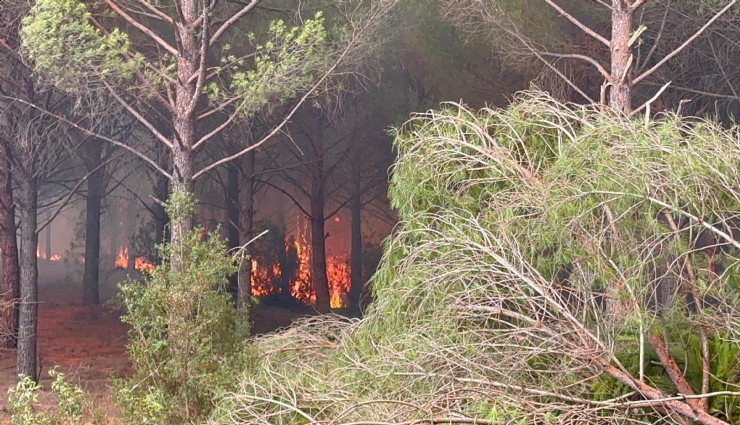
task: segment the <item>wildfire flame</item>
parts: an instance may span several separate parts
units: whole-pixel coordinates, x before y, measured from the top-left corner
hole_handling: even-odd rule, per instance
[[[143,257],[136,257],[135,259],[135,263],[134,268],[139,271],[142,272],[150,272],[154,270],[155,266],[154,264],[148,261]]]
[[[37,258],[42,259],[46,259],[46,254],[40,250],[40,248],[37,244],[36,253]],[[54,254],[47,260],[52,261],[62,261],[62,257],[58,254]]]
[[[316,295],[312,279],[311,264],[311,247],[307,240],[305,228],[299,228],[292,246],[286,243],[285,250],[295,249],[297,262],[294,276],[290,281],[290,291],[292,297],[307,304],[312,304],[316,302]],[[330,295],[330,304],[332,308],[340,308],[348,306],[347,297],[350,287],[350,268],[345,254],[328,257],[326,262],[328,283]],[[281,276],[280,264],[260,264],[257,259],[251,258],[251,268],[252,296],[263,296],[280,292],[276,285]]]
[[[114,264],[116,268],[123,269],[127,269],[128,267],[128,248],[124,247],[120,247],[118,251],[116,257],[115,262]]]
[[[118,250],[114,264],[116,268],[123,269],[128,269],[129,263],[129,253],[127,247],[122,247]],[[134,259],[134,269],[140,272],[151,272],[155,268],[155,264],[149,261],[145,258],[140,256]]]

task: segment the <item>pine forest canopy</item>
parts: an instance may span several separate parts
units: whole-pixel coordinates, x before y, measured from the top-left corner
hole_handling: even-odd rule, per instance
[[[732,70],[740,59],[735,41],[740,35],[740,3],[736,0],[613,0],[607,1],[549,0],[496,1],[478,0],[442,0],[440,9],[444,18],[474,40],[487,40],[496,55],[525,70],[534,63],[543,69],[534,82],[564,100],[591,103],[605,103],[624,112],[642,109],[652,102],[654,109],[677,108],[680,101],[689,98],[696,101],[682,109],[698,114],[722,107],[737,109],[739,80]]]
[[[172,156],[171,171],[145,155],[139,147],[111,141],[139,156],[172,181],[173,193],[192,193],[194,179],[258,147],[279,131],[302,103],[320,90],[328,90],[333,74],[353,68],[351,64],[372,56],[378,29],[394,4],[393,0],[374,1],[306,2],[299,5],[315,8],[307,20],[296,6],[286,7],[294,22],[264,16],[258,0],[239,5],[216,1],[180,0],[157,3],[141,0],[124,1],[108,0],[93,4],[72,0],[38,0],[24,19],[21,31],[23,52],[32,60],[36,70],[44,79],[71,94],[99,105],[102,98],[108,98],[136,118]],[[230,126],[296,97],[300,99],[283,120],[261,140],[196,169],[196,154]],[[176,242],[191,226],[189,218],[184,217],[173,223],[172,238]],[[320,11],[323,6],[331,17]]]
[[[193,229],[193,201],[195,181],[230,162],[240,160],[283,131],[297,111],[309,101],[317,105],[331,101],[333,94],[343,90],[343,82],[376,56],[397,0],[355,0],[292,2],[251,0],[245,3],[198,0],[173,0],[157,2],[146,0],[104,0],[97,2],[70,0],[40,0],[33,3],[19,28],[20,46],[16,50],[4,40],[2,46],[12,56],[22,52],[40,84],[22,84],[34,91],[50,85],[74,101],[74,116],[49,109],[36,101],[18,96],[13,100],[61,123],[89,139],[107,142],[139,158],[169,180],[173,215],[168,229],[172,245],[178,246]],[[18,356],[18,373],[35,378],[37,276],[32,247],[36,245],[36,179],[30,177],[21,203],[27,251],[21,269],[30,271],[22,281],[19,297],[23,300]],[[222,140],[226,130],[253,122],[258,114],[269,115],[273,112],[278,116],[256,140],[239,139],[235,149],[205,149]],[[123,111],[149,136],[119,140],[88,125]],[[185,251],[172,248],[170,263],[175,270],[184,270]],[[323,291],[316,304],[329,308],[329,291]],[[239,284],[240,300],[249,298],[248,286]],[[35,167],[36,157],[27,156],[26,162]],[[40,147],[40,139],[26,137]],[[164,161],[158,152],[166,152]]]

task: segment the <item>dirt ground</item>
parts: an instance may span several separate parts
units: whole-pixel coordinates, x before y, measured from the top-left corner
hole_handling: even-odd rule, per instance
[[[102,415],[102,423],[114,422],[116,411],[107,381],[111,375],[126,375],[131,372],[130,365],[125,353],[127,327],[119,321],[120,311],[105,302],[114,297],[116,290],[116,283],[128,279],[125,271],[110,271],[101,273],[101,305],[92,307],[81,306],[81,271],[63,263],[43,262],[40,266],[38,345],[39,364],[42,369],[40,384],[45,388],[40,397],[42,409],[51,407],[55,403],[47,391],[50,383],[48,371],[56,366],[58,370],[66,374],[70,382],[80,384],[92,397],[96,411]],[[289,325],[298,315],[282,308],[262,306],[253,311],[253,332],[261,334]],[[9,422],[10,418],[5,406],[7,391],[15,382],[15,351],[0,351],[0,424]]]

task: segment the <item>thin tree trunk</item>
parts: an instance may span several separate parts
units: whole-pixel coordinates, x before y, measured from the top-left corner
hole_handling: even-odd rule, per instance
[[[286,246],[286,231],[284,222],[281,220],[275,239],[281,242],[277,255],[281,273],[278,279],[278,287],[280,292],[279,296],[281,300],[285,305],[289,305],[292,301],[291,290],[291,281],[295,275],[295,271],[297,264],[297,254],[294,245]]]
[[[363,278],[362,261],[362,249],[363,245],[361,219],[362,200],[361,157],[361,147],[360,143],[354,143],[352,155],[352,176],[353,192],[350,204],[351,216],[351,256],[350,260],[351,280],[349,299],[350,307],[360,309],[360,298],[364,282]]]
[[[632,54],[631,49],[628,44],[633,28],[633,13],[629,5],[627,0],[612,0],[612,19],[611,48],[611,72],[612,84],[609,101],[610,107],[624,113],[628,113],[631,109],[631,98],[632,80],[631,60]]]
[[[133,239],[136,233],[136,201],[132,199],[128,199],[126,202],[126,207],[124,227],[125,231],[126,239],[124,244],[126,249],[124,250],[127,254],[127,271],[131,272],[135,270],[135,257],[136,259],[135,245]]]
[[[2,253],[2,270],[3,278],[0,290],[0,331],[0,347],[13,348],[17,344],[18,328],[18,307],[20,271],[18,255],[17,239],[15,217],[15,210],[10,173],[10,162],[3,154],[0,158],[0,246]]]
[[[232,251],[240,245],[239,222],[239,171],[236,163],[227,164],[227,194],[226,198],[227,216],[227,232],[228,246]],[[228,292],[238,296],[238,273],[228,276]]]
[[[193,186],[192,182],[193,170],[192,156],[189,150],[177,148],[174,153],[174,161],[175,179],[173,180],[171,190],[176,203],[182,202],[187,198],[193,197]],[[194,211],[180,210],[175,212],[175,216],[170,217],[171,231],[170,235],[171,239],[171,264],[174,270],[180,271],[184,271],[184,253],[182,250],[182,244],[186,236],[193,228]],[[192,130],[192,125],[190,125],[190,130]]]
[[[253,237],[254,233],[253,228],[255,187],[253,176],[255,168],[255,152],[251,151],[243,157],[244,165],[244,179],[240,193],[240,202],[241,210],[239,214],[239,234],[240,243],[248,243]],[[238,276],[238,284],[237,307],[242,314],[246,313],[251,302],[251,276],[252,266],[250,258],[245,256],[240,262]],[[247,254],[250,249],[247,247]]]
[[[44,243],[45,251],[45,257],[43,257],[47,260],[51,260],[52,256],[52,251],[51,240],[52,232],[51,223],[48,223],[48,224],[45,229],[45,245]],[[51,218],[51,214],[49,212],[49,218]]]
[[[86,305],[96,305],[100,303],[99,288],[100,237],[100,221],[101,201],[103,194],[103,169],[98,169],[88,176],[87,183],[86,213],[85,242],[85,260],[83,276],[83,303]]]
[[[167,202],[169,197],[169,182],[166,177],[160,176],[154,188],[154,193],[159,202],[155,202],[152,208],[154,212],[155,242],[155,246],[161,246],[164,241],[169,240],[168,228],[169,218],[162,204]],[[155,250],[155,258],[152,260],[157,264],[161,264],[162,260],[159,255],[159,250]]]
[[[117,254],[120,247],[119,244],[119,234],[121,231],[122,224],[119,213],[120,203],[116,200],[112,198],[108,198],[110,203],[109,207],[111,215],[110,222],[111,222],[110,233],[110,253],[114,262],[117,257]]]
[[[327,274],[325,242],[324,197],[323,164],[323,160],[319,159],[315,162],[315,174],[311,186],[310,212],[311,232],[311,251],[312,279],[316,296],[316,310],[323,313],[330,311],[330,295]]]
[[[25,375],[37,382],[37,354],[36,350],[38,310],[38,269],[36,249],[38,243],[37,226],[37,188],[36,177],[24,175],[18,179],[19,193],[19,207],[21,216],[20,285],[19,329],[17,351],[17,366],[16,375]]]

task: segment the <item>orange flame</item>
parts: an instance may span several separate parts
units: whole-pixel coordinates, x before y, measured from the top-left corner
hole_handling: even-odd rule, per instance
[[[298,229],[293,245],[295,249],[297,259],[296,272],[290,283],[290,291],[292,297],[307,304],[312,304],[316,302],[316,295],[312,279],[311,262],[311,247],[306,237],[306,224]],[[350,287],[350,269],[346,255],[339,255],[326,258],[327,274],[330,296],[330,304],[332,308],[342,308],[348,305],[347,297]],[[280,264],[263,265],[253,258],[251,262],[252,269],[251,273],[252,289],[252,296],[264,296],[278,291],[275,284],[281,275]],[[292,248],[286,243],[286,250]]]
[[[128,248],[126,247],[121,247],[118,251],[115,261],[115,267],[121,269],[127,269],[128,267]]]
[[[37,258],[42,259],[46,259],[46,255],[43,251],[42,253],[38,244],[36,250],[36,254]],[[53,254],[49,259],[49,261],[61,261],[62,257],[58,254]]]
[[[128,269],[129,263],[129,252],[127,247],[121,247],[118,251],[115,261],[115,267],[119,269]],[[149,261],[144,257],[139,256],[134,259],[134,269],[140,272],[151,272],[155,268],[155,264]]]
[[[150,272],[154,270],[155,266],[155,264],[150,262],[143,257],[136,257],[135,259],[135,263],[134,267],[137,271],[142,272]]]

